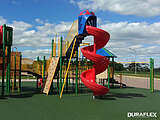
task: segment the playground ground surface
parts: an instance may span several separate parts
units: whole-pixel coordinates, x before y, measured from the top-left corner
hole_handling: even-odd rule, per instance
[[[82,93],[77,95],[77,96],[73,93],[68,94],[64,94],[62,100],[59,99],[58,95],[51,95],[47,96],[36,91],[35,86],[35,82],[22,82],[23,90],[20,96],[17,92],[10,96],[5,96],[4,98],[0,98],[0,120],[65,120],[121,120],[142,120],[142,118],[130,118],[126,117],[128,112],[157,112],[157,116],[158,116],[157,120],[160,119],[160,107],[159,109],[160,104],[159,99],[160,101],[160,91],[156,91],[152,94],[148,89],[138,88],[116,88],[110,89],[110,91],[107,95],[102,98],[97,99],[93,100],[92,97],[92,93]],[[145,120],[155,120],[155,118],[143,118]]]
[[[131,76],[123,75],[122,78],[122,83],[123,83],[130,87],[143,88],[149,89],[150,87],[150,78],[148,77],[141,77]],[[160,90],[160,79],[158,78],[154,78],[154,89],[159,90]],[[120,82],[120,76],[119,75],[115,75],[115,77],[114,78],[118,81]]]

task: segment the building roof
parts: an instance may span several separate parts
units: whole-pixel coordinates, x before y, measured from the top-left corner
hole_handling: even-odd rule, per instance
[[[116,57],[114,58],[118,57],[105,48],[102,48],[98,50],[97,49],[96,54],[98,54],[102,56],[111,57]]]

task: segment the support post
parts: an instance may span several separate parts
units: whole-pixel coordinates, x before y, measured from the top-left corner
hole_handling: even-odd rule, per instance
[[[68,93],[68,75],[67,73],[66,84],[66,93]],[[65,73],[67,68],[68,62],[68,58],[66,58],[65,63]]]
[[[108,64],[108,88],[110,88],[110,68]]]
[[[120,74],[120,88],[122,88],[122,74]]]
[[[16,53],[15,51],[14,62],[14,91],[16,88]]]
[[[39,71],[39,55],[37,58],[37,74]],[[37,78],[36,83],[36,87],[38,90],[38,75]]]
[[[21,92],[21,71],[22,59],[22,55],[20,55],[20,59],[19,68],[19,84],[18,91]]]
[[[54,39],[52,41],[52,46],[51,44],[52,50],[52,58],[53,56],[53,51]]]
[[[43,85],[45,81],[45,69],[46,63],[45,65],[46,60],[45,62],[45,56],[43,56]]]
[[[3,62],[2,75],[2,85],[1,96],[4,96],[4,85],[5,71],[5,54],[6,42],[5,44],[6,41],[6,37],[5,39],[6,35],[6,26],[4,23],[3,28]]]
[[[7,52],[7,72],[6,77],[7,75],[6,81],[7,79],[7,93],[10,93],[10,65],[11,59],[10,61],[11,57],[10,58],[11,54],[11,45],[8,45]]]
[[[57,95],[61,94],[59,92],[59,70],[57,73]]]
[[[77,96],[78,94],[78,47],[76,51],[75,50],[76,54],[76,90],[75,91]]]
[[[150,58],[150,88],[151,92],[154,92],[154,59]]]
[[[59,89],[59,95],[61,93],[62,85],[62,44],[63,38],[61,36],[60,41],[60,76]]]
[[[53,51],[53,56],[57,57],[56,56],[56,38],[54,38]]]
[[[150,89],[151,91],[152,84],[151,80],[152,82],[152,71],[151,73],[152,69],[152,58],[150,58]]]
[[[71,77],[71,72],[69,72],[67,78],[68,76],[68,81],[69,87],[71,83],[71,79],[70,75]],[[68,58],[67,57],[67,59],[68,59]],[[67,64],[68,66],[68,63]]]
[[[154,92],[154,59],[152,58],[150,58],[150,88],[151,92]]]
[[[112,64],[113,70],[112,77],[114,80],[114,71],[115,73],[114,69],[115,70],[114,57],[112,57]]]
[[[153,63],[152,74],[152,92],[154,92],[154,59],[152,59]]]

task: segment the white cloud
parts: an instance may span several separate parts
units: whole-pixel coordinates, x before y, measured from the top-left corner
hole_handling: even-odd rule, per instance
[[[50,23],[45,20],[45,21],[40,20],[42,19],[35,19],[36,22],[40,23],[40,25],[35,25],[22,21],[17,21],[7,22],[7,20],[0,16],[0,24],[7,24],[7,26],[9,26],[13,27],[13,46],[20,47],[20,48],[24,47],[30,48],[30,49],[22,51],[24,56],[27,57],[35,57],[39,55],[44,55],[49,56],[50,54],[51,42],[53,37],[58,33],[59,35],[66,36],[70,28],[72,23],[70,22],[65,22],[63,21],[58,24],[54,23]],[[49,49],[46,49],[47,48]]]
[[[15,5],[19,5],[20,3],[20,1],[16,0],[10,0],[11,4]]]
[[[160,1],[158,0],[82,0],[78,1],[78,2],[74,0],[70,0],[70,3],[78,5],[80,9],[90,9],[95,10],[110,11],[115,12],[120,14],[129,15],[146,16],[156,16],[160,15]]]
[[[70,3],[75,5],[77,3],[73,0],[70,0]]]
[[[60,33],[58,34],[61,35],[65,36],[69,30],[71,26],[71,22],[63,22],[63,21],[58,24],[53,24],[43,21],[39,19],[34,20],[42,24],[38,26],[32,25],[23,21],[13,21],[12,23],[8,23],[10,27],[11,26],[12,26],[14,30],[14,38],[13,45],[16,46],[24,46],[37,47],[37,48],[45,46],[50,46],[51,42],[51,40],[56,33]],[[4,20],[2,21],[6,23],[5,19],[1,19]]]
[[[106,46],[106,48],[110,50],[116,55],[120,58],[122,58],[126,56],[132,56],[132,59],[135,54],[134,53],[138,56],[158,55],[154,53],[160,53],[160,36],[159,38],[160,32],[160,22],[149,24],[145,22],[130,23],[126,22],[113,23],[109,22],[104,23],[99,25],[99,28],[103,29],[109,32],[111,36],[110,40]],[[22,50],[24,56],[27,57],[34,58],[37,56],[50,56],[51,41],[55,34],[58,33],[65,36],[69,30],[71,26],[71,22],[60,22],[59,24],[46,22],[37,26],[23,21],[14,21],[10,23],[6,22],[8,21],[2,17],[0,17],[0,23],[5,23],[10,26],[14,27],[13,46],[20,47],[27,47],[28,45],[29,50]],[[85,42],[93,44],[93,39],[92,41],[90,40],[94,37],[85,37],[87,38],[83,41]],[[38,19],[41,21],[43,20]],[[101,20],[100,17],[99,20]]]
[[[65,21],[61,22],[60,24],[56,25],[54,29],[56,31],[54,32],[63,33],[69,31],[71,27],[72,23],[70,22],[63,22]]]
[[[35,21],[40,24],[44,24],[44,21],[40,20],[42,19],[36,18]]]
[[[154,53],[159,53],[160,55],[160,36],[159,38],[160,32],[160,22],[149,24],[145,22],[141,22],[133,23],[124,22],[114,23],[108,22],[103,24],[102,24],[98,27],[106,31],[108,31],[111,37],[109,41],[105,47],[111,51],[121,59],[121,58],[125,58],[129,56],[132,57],[132,61],[133,60],[135,55],[141,57],[143,56],[148,57],[147,59],[149,60],[149,57],[152,57],[157,55],[159,55]],[[82,42],[92,43],[93,45],[93,38],[91,37],[86,37],[84,41]]]
[[[33,50],[24,50],[22,54],[23,56],[28,57],[34,59],[36,59],[37,56],[43,57],[44,56],[48,56],[46,57],[47,59],[50,55],[51,51],[50,49],[37,49]]]
[[[6,18],[5,20],[1,15],[0,18],[0,25],[6,24],[7,22]]]
[[[155,58],[155,64],[156,66],[160,66],[160,63],[156,61],[158,61],[157,55],[158,57],[160,53],[160,36],[159,38],[160,32],[160,22],[149,24],[145,22],[135,23],[122,22],[116,23],[107,23],[101,24],[100,27],[102,29],[109,32],[111,36],[111,37],[107,45],[106,46],[107,49],[111,51],[116,55],[119,57],[115,60],[122,61],[134,61],[136,55],[136,61],[142,62],[149,61],[150,56],[151,57]]]
[[[13,27],[13,29],[17,30],[18,31],[24,31],[30,28],[32,28],[32,25],[24,22],[25,21],[13,21],[13,23],[9,25]]]
[[[120,22],[118,23],[107,23],[100,26],[100,28],[101,28],[109,32],[111,36],[111,40],[109,41],[116,42],[128,43],[126,44],[130,46],[135,45],[139,45],[137,44],[144,45],[150,45],[157,44],[160,40],[160,38],[158,37],[160,33],[160,27],[159,29],[160,23],[160,22],[155,23],[151,24],[145,23],[146,22],[138,23],[132,23],[124,22]]]

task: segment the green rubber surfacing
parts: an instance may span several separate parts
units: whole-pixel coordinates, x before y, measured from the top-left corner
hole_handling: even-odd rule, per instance
[[[77,96],[74,94],[64,94],[61,101],[57,95],[51,95],[47,96],[43,94],[37,93],[34,88],[35,88],[35,84],[27,83],[22,83],[22,86],[27,90],[23,92],[22,91],[21,95],[15,94],[8,96],[4,98],[0,98],[0,120],[137,120],[139,118],[127,118],[127,112],[157,112],[158,117],[160,117],[160,91],[155,91],[155,93],[151,93],[149,90],[145,89],[132,88],[112,89],[110,91],[106,96],[100,99],[92,100],[92,93],[78,94]],[[145,118],[145,120],[152,120],[154,118]]]

